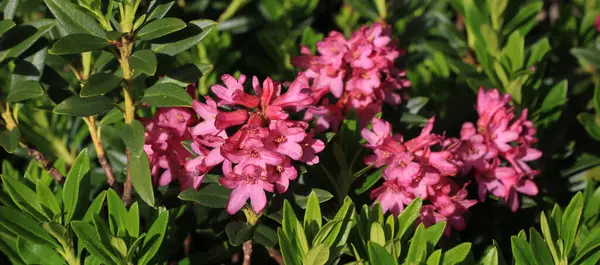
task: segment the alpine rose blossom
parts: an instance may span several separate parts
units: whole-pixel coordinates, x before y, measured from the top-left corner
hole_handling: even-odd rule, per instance
[[[308,122],[316,119],[317,131],[337,131],[345,115],[355,110],[363,126],[367,124],[376,114],[382,110],[383,102],[392,105],[400,105],[401,98],[397,91],[407,87],[411,84],[405,77],[405,72],[394,67],[394,61],[405,52],[396,47],[398,41],[393,41],[391,37],[391,28],[381,23],[376,23],[370,26],[365,26],[353,33],[349,39],[345,38],[342,33],[333,31],[324,39],[316,44],[318,55],[312,55],[307,47],[302,47],[300,56],[292,58],[291,64],[304,70],[304,74],[309,82],[315,105],[306,109],[304,120]]]
[[[466,226],[463,214],[477,201],[466,199],[467,193],[464,186],[457,185],[453,178],[460,170],[460,164],[454,163],[454,156],[451,152],[444,150],[437,151],[443,142],[443,136],[431,133],[435,119],[431,118],[418,136],[406,141],[403,136],[398,134],[392,134],[392,127],[388,122],[377,118],[372,118],[372,129],[363,128],[361,134],[366,141],[365,147],[370,148],[374,153],[365,157],[365,163],[376,168],[386,167],[383,171],[383,184],[371,192],[371,198],[379,202],[384,212],[390,211],[393,215],[397,215],[404,210],[404,206],[409,204],[413,199],[420,197],[429,204],[423,206],[419,220],[427,226],[443,220],[448,222],[449,226],[446,226],[445,234],[449,235],[450,229],[463,230]]]
[[[476,124],[465,122],[462,127],[460,134],[460,139],[447,139],[445,145],[463,165],[462,174],[466,175],[472,172],[478,185],[478,197],[480,201],[484,201],[488,193],[503,199],[510,207],[512,211],[517,211],[519,207],[519,193],[532,196],[538,194],[538,189],[533,179],[540,172],[529,167],[529,163],[538,159],[542,156],[542,152],[532,147],[537,142],[536,131],[531,121],[527,120],[528,109],[523,110],[520,116],[515,117],[514,108],[509,105],[511,98],[509,94],[501,95],[497,89],[486,90],[479,88],[476,108],[479,118]]]

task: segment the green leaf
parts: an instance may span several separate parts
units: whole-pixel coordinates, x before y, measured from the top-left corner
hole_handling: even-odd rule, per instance
[[[385,238],[385,234],[382,225],[379,223],[375,222],[371,224],[370,231],[370,238],[369,236],[370,241],[379,244],[380,246],[384,246],[386,241]]]
[[[140,246],[144,239],[146,235],[147,234],[143,233],[131,244],[128,250],[128,252],[126,256],[126,260],[129,261],[131,261],[133,257],[133,256],[136,252],[138,246]]]
[[[14,153],[17,148],[19,144],[19,142],[21,138],[21,133],[19,129],[15,127],[11,130],[13,131],[4,130],[0,131],[0,146],[1,146],[9,153]]]
[[[77,54],[90,51],[94,51],[99,50],[109,45],[109,43],[106,39],[89,35],[83,34],[72,34],[59,39],[50,50],[51,54],[59,55],[72,54]]]
[[[305,233],[303,228],[301,224],[296,216],[292,207],[288,200],[284,200],[283,211],[282,228],[284,232],[288,238],[294,238],[292,245],[294,246],[294,250],[296,250],[296,255],[303,257],[308,251],[308,245]]]
[[[105,265],[119,264],[114,261],[118,259],[110,250],[106,248],[102,245],[94,227],[94,226],[84,221],[72,221],[71,226],[76,235],[78,239],[89,253],[102,261]]]
[[[2,181],[7,192],[10,196],[15,204],[22,210],[29,214],[35,218],[40,221],[47,221],[51,219],[46,215],[39,203],[36,193],[26,185],[19,180],[10,177],[6,177],[2,176]]]
[[[155,39],[151,45],[151,49],[157,53],[165,54],[171,56],[173,56],[192,47],[201,41],[210,31],[216,27],[217,23],[211,20],[195,20],[189,22],[186,28],[168,36],[162,37],[164,38]]]
[[[127,216],[127,211],[125,207],[118,194],[112,189],[108,189],[107,194],[107,198],[109,221],[109,225],[112,235],[118,235],[119,228],[125,229],[127,221],[126,222]]]
[[[131,180],[134,188],[138,195],[149,205],[153,207],[155,202],[152,181],[152,179],[148,157],[143,151],[140,157],[131,156],[129,163],[128,171],[131,176]]]
[[[37,40],[43,36],[54,27],[54,20],[38,20],[36,24],[26,24],[20,25],[11,29],[2,36],[2,42],[0,42],[0,62],[2,62],[6,59],[12,58],[16,58],[30,48]]]
[[[198,82],[201,77],[206,75],[214,68],[209,64],[197,63],[187,64],[177,68],[169,72],[157,82],[159,83],[173,83],[178,85],[182,87],[185,87],[190,84]]]
[[[587,113],[580,113],[577,116],[578,121],[581,123],[589,135],[595,139],[595,140],[600,141],[600,120],[594,115]]]
[[[503,56],[507,57],[510,63],[510,69],[515,72],[523,68],[524,60],[524,38],[518,31],[514,31],[510,36],[508,40],[506,45],[503,50]]]
[[[71,34],[88,34],[103,38],[105,32],[99,24],[98,24],[96,19],[84,11],[79,9],[77,5],[69,1],[59,0],[44,0],[48,8],[64,29]]]
[[[333,196],[332,194],[325,190],[315,188],[311,190],[311,194],[314,193],[318,200],[318,204],[323,203],[330,200]],[[306,209],[310,194],[309,196],[302,196],[297,194],[293,194],[295,203],[300,207],[303,209]]]
[[[7,206],[0,206],[0,224],[7,229],[16,235],[25,239],[30,242],[40,244],[49,244],[58,248],[58,244],[38,223],[38,222],[20,211],[11,208]]]
[[[363,182],[360,187],[355,190],[356,194],[359,195],[367,191],[382,178],[382,173],[385,168],[382,167],[376,171],[368,175]]]
[[[540,62],[546,54],[550,51],[551,47],[549,41],[547,37],[545,37],[531,46],[530,50],[530,54],[525,65],[528,67],[530,67]]]
[[[319,244],[308,251],[305,258],[303,260],[303,265],[324,265],[327,263],[329,256],[330,252],[328,246],[324,244]]]
[[[83,149],[76,158],[66,178],[62,195],[65,217],[65,223],[69,223],[73,216],[76,210],[78,202],[79,196],[79,192],[80,184],[83,178],[90,170],[90,161],[87,149]]]
[[[420,264],[426,260],[427,248],[427,242],[426,233],[423,224],[420,224],[417,228],[415,233],[410,244],[407,256],[406,261],[412,264]]]
[[[117,252],[114,251],[112,247],[111,240],[112,236],[110,231],[105,222],[99,215],[94,215],[93,218],[93,222],[97,236],[101,244],[107,251],[111,253],[113,257],[118,257]],[[118,258],[114,260],[118,262]]]
[[[359,13],[363,17],[373,21],[377,21],[378,19],[378,14],[375,8],[370,0],[345,0],[344,2],[352,7],[352,9]]]
[[[106,97],[102,96],[96,96],[83,98],[77,95],[75,95],[63,101],[53,108],[53,112],[57,114],[74,116],[79,117],[85,117],[94,115],[102,113],[112,109],[114,105],[112,101]]]
[[[130,207],[129,211],[125,220],[126,224],[126,228],[129,236],[136,238],[139,236],[140,229],[139,224],[140,222],[139,209],[137,201],[130,206]]]
[[[125,258],[127,255],[127,246],[124,240],[117,237],[111,237],[110,242],[113,249],[123,258]]]
[[[20,82],[18,86],[15,86],[15,89],[11,89],[7,98],[7,101],[12,102],[20,102],[25,100],[39,97],[43,95],[44,93],[43,89],[38,81],[34,80],[25,80]]]
[[[544,212],[542,212],[541,215],[540,220],[540,224],[542,232],[543,235],[546,241],[554,261],[558,263],[559,259],[558,253],[554,244],[554,240],[559,238],[555,237],[554,237],[549,226],[549,225],[548,221]]]
[[[425,233],[428,242],[432,247],[436,245],[439,241],[443,233],[446,226],[446,222],[445,221],[441,221],[437,223],[426,228]]]
[[[369,260],[371,265],[390,265],[397,264],[397,263],[394,257],[387,252],[380,244],[373,242],[368,242],[368,248]]]
[[[553,264],[554,262],[546,242],[545,242],[540,233],[536,231],[533,227],[531,227],[529,236],[530,240],[530,244],[533,252],[535,255],[534,257],[538,264]]]
[[[178,197],[183,200],[188,201],[192,201],[204,206],[212,208],[225,208],[229,199],[229,195],[231,194],[231,190],[217,184],[209,184],[197,190],[190,188],[180,193]]]
[[[595,89],[594,87],[593,101],[595,112],[597,116],[600,115],[600,84],[596,84]]]
[[[66,264],[64,260],[53,248],[49,246],[44,244],[40,244],[32,243],[27,241],[21,237],[17,237],[17,247],[19,254],[23,260],[28,264],[40,264],[57,265],[61,265]]]
[[[105,198],[106,198],[107,191],[105,190],[101,192],[100,192],[92,202],[88,208],[82,220],[84,221],[88,221],[88,222],[92,221],[93,216],[99,214],[103,206]]]
[[[100,124],[102,126],[113,124],[123,120],[123,114],[119,108],[114,108],[110,111],[101,119]]]
[[[466,259],[468,254],[469,254],[471,246],[471,243],[467,242],[463,243],[462,243],[455,247],[447,251],[443,254],[443,265],[451,265],[462,264],[462,262]]]
[[[289,265],[301,265],[301,260],[300,256],[296,253],[295,249],[291,241],[286,235],[283,231],[281,227],[277,228],[278,239],[284,264]]]
[[[148,231],[147,235],[144,240],[140,253],[143,253],[138,262],[138,265],[144,265],[148,263],[154,256],[158,250],[164,238],[168,222],[169,212],[164,210],[154,222]]]
[[[480,263],[480,264],[485,265],[505,265],[507,264],[503,257],[501,252],[497,246],[497,242],[493,239],[493,246],[489,248],[489,249],[483,257]]]
[[[129,58],[129,62],[131,67],[136,71],[152,76],[154,75],[157,69],[157,59],[156,55],[153,51],[148,49],[140,50],[133,53]]]
[[[422,204],[422,199],[419,197],[417,197],[402,211],[398,217],[398,230],[396,234],[396,238],[402,238],[408,229],[412,227],[414,222],[417,218],[419,216]]]
[[[141,122],[137,120],[133,120],[131,124],[125,124],[122,131],[122,139],[126,146],[128,151],[135,157],[140,157],[144,151],[145,135],[144,137],[145,129]]]
[[[321,228],[322,224],[322,219],[320,207],[318,197],[313,190],[309,195],[303,222],[308,241],[311,242]]]
[[[567,93],[568,85],[567,80],[563,80],[555,85],[555,86],[551,88],[549,92],[544,99],[540,108],[540,112],[549,112],[565,104],[567,100]],[[600,105],[600,100],[599,103]]]
[[[134,23],[133,30],[135,31],[140,27],[143,25],[146,20],[146,14],[143,14],[137,18]]]
[[[276,230],[273,229],[266,225],[260,224],[259,224],[255,226],[252,241],[262,245],[268,248],[271,248],[277,245],[278,241],[277,234]]]
[[[141,102],[157,107],[190,107],[193,100],[189,94],[181,87],[177,85],[170,83],[159,83],[161,84],[156,84],[149,88],[144,92],[144,96],[141,100]]]
[[[16,25],[12,20],[8,19],[5,19],[0,21],[0,36],[1,36]]]
[[[253,233],[253,227],[250,225],[243,222],[235,221],[226,225],[225,231],[230,243],[234,246],[238,246],[242,245],[246,241],[252,239]]]
[[[582,193],[578,192],[573,198],[567,207],[562,217],[561,226],[561,232],[560,236],[564,243],[563,255],[561,256],[565,257],[569,256],[570,251],[573,246],[577,232],[579,227],[581,215],[583,210],[584,201]]]
[[[380,17],[384,19],[387,17],[387,12],[386,1],[384,0],[374,0],[375,5]]]
[[[586,238],[579,246],[577,250],[576,258],[573,260],[571,264],[579,264],[578,261],[583,260],[585,257],[594,252],[598,252],[600,249],[600,227],[597,227],[589,233]],[[588,207],[586,204],[586,208]]]
[[[95,73],[88,78],[80,92],[80,97],[88,97],[101,95],[109,92],[117,88],[121,82],[122,79],[113,74],[109,73]]]
[[[534,255],[530,246],[525,239],[517,236],[511,236],[511,247],[514,259],[516,265],[535,265],[537,264],[534,259]]]
[[[511,34],[512,32],[519,31],[522,36],[526,36],[529,31],[535,26],[536,21],[536,17],[541,10],[543,6],[543,1],[530,1],[519,6],[517,14],[509,20],[505,20],[508,22],[502,27],[502,32],[504,36]]]
[[[585,48],[572,48],[570,51],[572,55],[574,55],[578,59],[583,62],[590,64],[596,68],[596,69],[600,69],[600,54],[597,49]]]
[[[172,17],[167,17],[169,18],[164,18],[155,20],[145,25],[139,30],[137,34],[137,38],[144,41],[155,39],[178,31],[186,27],[186,23],[180,19]]]
[[[40,181],[36,181],[36,188],[37,200],[41,205],[44,208],[50,211],[51,215],[49,215],[53,220],[52,216],[57,216],[62,217],[62,211],[58,202],[53,192],[44,184]]]
[[[426,265],[439,265],[441,260],[442,253],[442,249],[438,249],[432,253],[427,259]],[[490,264],[485,264],[488,265]]]
[[[151,20],[163,18],[171,8],[175,2],[176,1],[171,1],[169,2],[160,4],[153,8],[149,15],[148,16],[147,21],[151,21]]]

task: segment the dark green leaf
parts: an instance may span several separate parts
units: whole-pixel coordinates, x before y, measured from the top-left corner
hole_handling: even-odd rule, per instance
[[[566,103],[567,99],[567,92],[568,84],[566,79],[554,85],[544,99],[540,108],[540,112],[548,112],[553,110],[558,107],[560,107]]]
[[[538,264],[553,264],[554,262],[549,249],[546,243],[541,235],[532,227],[529,234],[530,242],[531,247],[535,255],[534,257]]]
[[[53,20],[39,20],[35,26],[32,24],[26,24],[20,25],[11,29],[3,35],[2,42],[0,42],[0,62],[2,62],[8,58],[16,58],[28,49],[40,38],[53,28],[55,24]]]
[[[378,20],[378,14],[376,8],[372,5],[372,1],[368,0],[345,0],[345,3],[349,4],[350,6],[362,16],[372,21],[374,21]]]
[[[145,25],[141,28],[137,34],[137,38],[141,40],[152,40],[180,30],[186,27],[186,23],[178,18],[168,17],[170,18],[164,18],[155,20]]]
[[[117,252],[116,252],[112,249],[111,242],[112,235],[104,220],[98,215],[94,215],[93,218],[93,222],[95,229],[96,235],[100,242],[102,247],[106,249],[107,252],[111,253],[113,257],[118,257]],[[115,261],[119,259],[117,258]]]
[[[30,242],[40,244],[49,244],[58,248],[58,244],[38,223],[38,222],[20,211],[11,208],[7,206],[0,206],[0,224],[7,229],[18,236],[23,238]]]
[[[138,71],[151,76],[154,75],[157,69],[157,58],[155,53],[152,50],[146,49],[144,50],[139,50],[133,53],[129,58],[129,62],[134,71]]]
[[[65,223],[69,222],[73,216],[76,210],[78,202],[79,196],[79,190],[81,182],[83,178],[90,170],[90,161],[87,149],[83,149],[76,158],[68,174],[64,184],[64,189],[62,193],[62,197],[63,201],[65,217]]]
[[[44,0],[48,8],[64,29],[71,34],[88,34],[104,38],[105,32],[99,24],[98,24],[96,19],[82,10],[75,4],[69,1],[59,0]]]
[[[549,43],[548,38],[543,38],[543,39],[532,45],[530,49],[530,55],[527,60],[526,67],[530,67],[540,62],[543,58],[548,52],[551,48]]]
[[[369,260],[371,265],[390,265],[397,264],[397,263],[394,257],[387,252],[381,245],[374,242],[368,242],[368,246]]]
[[[600,141],[600,125],[597,117],[594,115],[587,113],[580,113],[577,117],[578,120],[583,126],[589,135],[598,141]]]
[[[50,50],[51,54],[59,55],[70,54],[77,54],[90,51],[94,51],[99,50],[109,45],[109,43],[106,39],[89,35],[83,34],[72,34],[59,39]]]
[[[0,21],[0,36],[1,36],[16,25],[12,20],[8,19],[5,19]]]
[[[109,221],[109,225],[112,235],[118,235],[119,228],[125,229],[127,220],[127,211],[125,206],[116,192],[112,189],[108,189],[107,194],[107,198]]]
[[[148,231],[147,235],[144,240],[140,253],[143,253],[138,262],[138,265],[143,265],[147,264],[154,256],[158,250],[164,238],[168,222],[169,212],[164,210],[159,216],[152,225]]]
[[[37,199],[43,208],[44,207],[51,212],[49,214],[52,220],[52,216],[62,216],[62,211],[58,202],[54,194],[47,186],[40,181],[36,181],[36,189]]]
[[[384,169],[385,168],[381,168],[376,171],[368,175],[363,182],[360,187],[355,190],[356,194],[360,195],[361,194],[367,191],[382,177],[382,173]]]
[[[289,201],[285,200],[283,207],[283,211],[282,228],[288,238],[294,238],[292,245],[296,247],[294,247],[296,255],[303,256],[308,250],[308,245],[306,237],[304,230],[293,209]]]
[[[172,56],[175,55],[192,47],[202,40],[210,31],[216,27],[217,23],[210,20],[195,20],[189,22],[186,28],[168,36],[153,40],[151,47],[156,53],[160,53]]]
[[[268,226],[262,224],[258,224],[255,228],[253,235],[253,242],[255,242],[264,246],[268,248],[271,248],[278,244],[277,232]]]
[[[99,238],[93,225],[83,221],[72,221],[71,226],[76,235],[78,239],[86,249],[87,251],[107,265],[118,264],[114,261],[118,259],[110,250],[104,247],[101,243]]]
[[[164,17],[171,8],[175,2],[174,1],[170,1],[170,2],[160,4],[154,7],[148,16],[147,21],[151,21],[155,19],[159,19]]]
[[[122,131],[122,139],[126,146],[128,151],[135,157],[140,157],[144,151],[145,135],[144,137],[145,129],[142,123],[138,120],[134,120],[129,124],[125,124]]]
[[[88,208],[82,220],[85,221],[92,221],[93,216],[99,214],[103,206],[106,197],[107,191],[102,191],[92,202]]]
[[[506,67],[514,72],[522,69],[524,62],[524,37],[518,32],[520,31],[516,31],[511,34],[503,51],[503,56],[507,57],[510,63],[510,68]]]
[[[600,69],[600,54],[597,49],[585,48],[573,48],[569,51],[581,61],[593,65],[596,69]]]
[[[109,99],[103,96],[98,96],[83,98],[77,95],[75,95],[63,101],[53,108],[53,112],[58,114],[65,115],[75,116],[80,117],[85,117],[94,115],[102,113],[112,109],[114,106],[113,102]]]
[[[49,246],[44,244],[39,244],[33,243],[26,241],[24,238],[20,237],[17,240],[17,247],[19,254],[23,260],[28,264],[37,264],[60,265],[65,264],[64,260],[53,248]]]
[[[47,221],[51,219],[46,215],[38,201],[36,193],[26,185],[19,180],[10,177],[6,177],[2,176],[2,181],[7,192],[10,196],[15,204],[22,210],[29,214],[35,218],[40,221]]]
[[[181,87],[175,84],[169,83],[159,83],[161,84],[156,84],[149,88],[144,92],[144,96],[141,100],[141,102],[157,107],[190,107],[193,100],[191,96]]]
[[[24,59],[17,59],[15,62],[15,66],[10,84],[10,91],[7,100],[10,102],[17,102],[42,96],[44,92],[39,82],[40,79],[43,73],[47,52],[47,48],[45,47],[40,49],[31,55]]]
[[[228,238],[230,243],[234,246],[238,246],[242,245],[246,241],[252,239],[253,233],[253,228],[251,225],[238,221],[228,223],[225,229]]]
[[[18,86],[15,86],[15,89],[11,89],[7,98],[8,102],[18,102],[42,96],[44,93],[43,89],[38,81],[32,80],[25,80],[20,82]]]
[[[117,88],[121,82],[121,78],[114,75],[110,73],[95,73],[88,78],[80,92],[80,97],[88,97],[101,95],[109,92]]]
[[[301,265],[301,258],[297,255],[292,243],[290,239],[286,236],[281,227],[277,227],[277,233],[282,256],[285,265]]]
[[[141,152],[141,156],[137,157],[135,156],[131,156],[129,163],[128,171],[131,176],[131,180],[137,194],[149,205],[153,207],[155,202],[152,181],[152,179],[148,157],[145,152]]]
[[[195,63],[193,64],[187,64],[171,71],[157,83],[173,83],[178,85],[184,87],[190,84],[195,83],[203,76],[207,75],[213,68],[210,64]]]
[[[186,201],[192,201],[204,206],[212,208],[225,208],[229,199],[230,194],[231,190],[228,189],[217,184],[209,184],[196,191],[192,187],[186,190],[179,194],[179,198]]]
[[[123,114],[119,108],[114,108],[110,111],[102,118],[100,122],[100,126],[110,125],[123,120],[124,118]]]
[[[2,146],[8,153],[12,153],[16,150],[19,145],[19,143],[21,136],[20,130],[17,128],[13,128],[12,131],[4,130],[0,131],[0,146]]]
[[[140,228],[139,226],[140,222],[139,209],[138,204],[136,201],[132,206],[131,204],[126,220],[126,228],[129,236],[136,238],[139,236]]]

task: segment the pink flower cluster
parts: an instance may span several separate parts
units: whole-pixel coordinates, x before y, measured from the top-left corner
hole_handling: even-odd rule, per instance
[[[440,147],[444,137],[431,133],[435,118],[431,118],[418,137],[408,140],[404,140],[403,136],[398,134],[392,134],[390,123],[373,117],[372,122],[372,130],[365,128],[360,133],[367,142],[365,146],[373,150],[374,154],[365,157],[365,163],[378,168],[385,166],[383,173],[384,184],[372,191],[371,198],[379,201],[384,212],[390,211],[395,215],[399,214],[407,204],[417,197],[427,200],[430,204],[424,205],[421,212],[420,221],[428,225],[444,220],[450,225],[446,227],[445,233],[449,235],[451,227],[457,230],[463,230],[466,224],[463,215],[469,207],[474,205],[476,201],[466,199],[467,193],[464,186],[462,187],[455,183],[452,177],[460,171],[460,165],[455,162],[452,153],[446,150],[434,151],[431,147]]]
[[[282,94],[282,85],[268,78],[261,84],[255,76],[252,81],[253,94],[246,93],[243,86],[247,76],[241,75],[237,80],[229,75],[223,75],[222,80],[225,85],[214,85],[211,89],[218,101],[205,97],[205,102],[193,101],[194,113],[189,109],[173,108],[159,109],[154,120],[146,121],[146,151],[151,158],[153,175],[159,176],[159,185],[165,185],[176,178],[184,189],[191,187],[198,188],[206,174],[216,166],[221,165],[223,175],[219,180],[220,184],[233,190],[227,206],[228,213],[233,214],[239,211],[249,198],[253,210],[257,213],[263,210],[267,202],[265,191],[283,193],[288,189],[290,181],[297,178],[298,173],[293,164],[295,160],[312,166],[320,161],[316,154],[324,150],[324,143],[316,138],[306,122],[290,120],[288,112],[304,108],[311,105],[313,100],[306,76],[300,74],[291,84],[286,92]],[[192,155],[180,143],[185,140],[191,140]],[[200,119],[196,124],[196,113]]]
[[[523,110],[520,116],[515,118],[514,108],[509,105],[511,99],[510,95],[501,95],[498,90],[494,89],[486,91],[481,87],[478,94],[476,110],[480,116],[476,125],[470,122],[463,123],[460,139],[447,139],[445,145],[457,158],[463,164],[462,173],[467,174],[473,170],[478,186],[478,197],[483,202],[488,192],[499,198],[503,198],[514,212],[519,208],[518,192],[529,195],[536,195],[538,192],[537,185],[531,180],[540,172],[531,168],[528,163],[541,157],[542,153],[531,146],[537,142],[536,131],[531,121],[527,120],[528,109]]]
[[[318,131],[330,130],[336,131],[344,117],[351,109],[356,110],[363,125],[369,122],[382,108],[384,102],[394,105],[400,104],[401,98],[397,90],[410,86],[410,82],[404,78],[405,72],[394,67],[394,62],[403,52],[396,47],[396,43],[390,37],[391,28],[381,23],[376,23],[371,26],[366,26],[353,33],[350,39],[346,39],[341,32],[332,31],[324,40],[315,44],[320,55],[311,55],[307,46],[301,49],[302,55],[292,59],[292,64],[297,67],[302,68],[311,83],[311,88],[313,92],[314,106],[308,107],[305,113],[304,121],[311,121],[316,118]]]

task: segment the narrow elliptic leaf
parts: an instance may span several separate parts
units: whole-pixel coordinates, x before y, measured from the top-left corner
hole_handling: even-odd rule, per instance
[[[19,129],[14,127],[11,131],[5,130],[0,131],[0,146],[1,146],[9,153],[13,153],[17,149],[21,137],[21,133]]]
[[[581,216],[583,210],[584,202],[583,196],[581,192],[578,192],[573,198],[565,210],[562,217],[561,226],[561,232],[560,236],[564,243],[563,256],[568,256],[575,241],[580,222]]]
[[[157,19],[163,18],[171,8],[175,2],[176,1],[172,1],[160,4],[159,4],[152,8],[151,12],[148,12],[151,14],[147,16],[147,21],[151,21]]]
[[[318,198],[314,191],[310,193],[307,204],[303,222],[308,241],[311,242],[321,228],[322,224],[322,219],[320,207]]]
[[[423,224],[420,224],[417,228],[415,233],[411,241],[408,251],[407,257],[406,259],[408,263],[415,264],[420,264],[426,260],[427,248],[428,248],[427,244],[428,238],[427,240],[425,230]]]
[[[529,236],[530,234],[530,244],[532,249],[535,254],[534,259],[540,264],[553,264],[554,262],[550,251],[548,247],[541,234],[532,227],[531,226]]]
[[[463,243],[462,243],[455,247],[447,251],[443,254],[443,265],[453,265],[462,264],[462,262],[466,259],[468,254],[469,254],[471,247],[471,243],[467,242]]]
[[[119,228],[125,228],[126,221],[127,217],[127,211],[125,207],[118,194],[112,189],[108,189],[107,194],[107,198],[109,221],[109,226],[112,234],[117,236]]]
[[[94,51],[99,50],[109,45],[109,43],[106,39],[90,35],[82,34],[72,34],[59,39],[50,50],[51,54],[59,55],[70,54],[77,54],[90,51]]]
[[[105,265],[119,264],[115,261],[118,260],[115,254],[111,251],[105,247],[102,244],[94,226],[87,222],[83,221],[72,221],[71,226],[76,235],[77,235],[78,241],[81,241],[86,250],[91,254],[102,261]]]
[[[173,56],[192,47],[198,43],[212,30],[216,27],[217,23],[211,20],[195,20],[189,22],[186,28],[168,36],[166,36],[153,40],[150,48],[157,53],[167,54],[165,55]]]
[[[253,227],[250,225],[243,222],[235,221],[227,224],[225,230],[230,243],[234,246],[238,246],[242,245],[246,241],[251,239],[253,235]]]
[[[278,239],[283,260],[284,260],[284,264],[289,265],[301,265],[301,258],[298,254],[297,256],[297,251],[295,250],[291,241],[286,235],[283,231],[281,227],[278,227],[277,230]]]
[[[107,192],[105,191],[101,191],[92,202],[88,208],[82,220],[85,221],[91,221],[93,217],[93,215],[99,214],[103,206],[106,196]]]
[[[39,221],[50,221],[51,216],[47,216],[43,210],[37,199],[36,193],[20,180],[9,177],[2,176],[2,182],[6,191],[9,195],[14,203],[18,206],[18,208],[34,217]]]
[[[370,264],[375,265],[392,265],[397,264],[396,259],[383,248],[380,244],[373,242],[368,242],[368,248],[369,258]],[[418,264],[420,263],[416,263],[414,264]]]
[[[36,189],[37,199],[42,207],[50,211],[53,215],[48,215],[52,218],[54,216],[62,216],[62,211],[58,202],[53,192],[46,185],[41,182],[43,181],[36,181]]]
[[[209,184],[197,190],[190,188],[180,193],[178,197],[183,200],[188,201],[192,201],[204,206],[212,208],[226,208],[227,203],[231,194],[231,190],[217,184]]]
[[[17,237],[17,247],[19,254],[24,261],[28,264],[40,264],[57,265],[61,265],[65,264],[64,259],[49,245],[33,243],[29,242],[21,237]]]
[[[22,24],[11,29],[3,35],[3,40],[0,44],[0,62],[2,62],[8,58],[16,58],[32,46],[37,40],[43,36],[54,27],[55,23],[53,20],[48,19],[38,20],[36,24],[31,23],[29,24]]]
[[[6,206],[0,206],[0,224],[7,229],[18,236],[23,238],[32,243],[45,244],[49,244],[58,248],[59,244],[38,224],[38,222],[22,212]]]
[[[112,109],[114,105],[112,101],[106,97],[102,96],[96,96],[83,98],[77,95],[75,95],[63,101],[53,108],[53,112],[57,114],[74,116],[81,117],[85,117],[94,115],[102,113]]]
[[[100,121],[100,126],[103,126],[113,124],[123,120],[124,119],[122,111],[118,108],[113,108],[113,109],[104,115]]]
[[[44,0],[48,8],[64,29],[71,34],[90,34],[99,37],[103,37],[105,33],[102,27],[98,24],[96,19],[78,7],[78,5],[70,1],[58,0]]]
[[[62,195],[65,217],[64,215],[65,223],[69,223],[73,216],[76,210],[78,202],[80,185],[83,178],[90,170],[90,161],[87,149],[83,149],[76,158],[66,178]]]
[[[328,246],[324,244],[320,244],[316,246],[315,246],[311,249],[308,252],[303,260],[303,265],[324,265],[327,263],[329,256],[330,252]]]
[[[80,97],[88,97],[101,95],[109,92],[117,88],[121,82],[121,78],[111,73],[95,73],[88,78],[80,92]]]
[[[140,252],[141,256],[138,262],[138,265],[143,265],[148,264],[152,258],[156,253],[162,243],[166,230],[168,222],[169,212],[164,210],[154,222],[150,228],[145,238]]]
[[[7,98],[7,101],[12,102],[18,102],[42,96],[44,93],[43,89],[41,85],[38,81],[32,80],[25,80],[20,82],[18,86],[15,86],[15,89],[11,89]]]
[[[137,202],[133,203],[135,204],[132,204],[127,215],[126,222],[126,227],[128,235],[133,237],[136,238],[139,236],[139,225],[140,221],[139,212],[139,207]]]
[[[514,259],[516,264],[523,265],[535,265],[537,264],[534,259],[534,255],[530,246],[525,239],[517,236],[511,236],[511,247]]]
[[[139,30],[137,34],[137,38],[144,41],[149,40],[155,39],[169,34],[180,30],[186,27],[186,23],[180,19],[172,17],[168,17],[152,21],[145,25]]]
[[[370,236],[369,238],[371,242],[376,243],[383,247],[384,246],[386,241],[385,238],[385,234],[382,225],[379,223],[375,222],[371,224],[370,231]]]
[[[128,172],[129,172],[133,186],[136,192],[140,197],[143,200],[149,205],[153,207],[155,202],[153,190],[152,179],[148,157],[145,152],[141,152],[141,156],[137,157],[132,155],[129,162]]]
[[[333,198],[333,195],[329,192],[325,190],[315,188],[311,190],[311,195],[313,192],[316,197],[317,197],[318,201],[319,204],[328,201]],[[296,194],[293,194],[295,203],[302,209],[306,209],[309,198],[309,196],[304,196]]]
[[[116,254],[116,252],[112,250],[111,249],[111,237],[112,237],[111,233],[104,220],[98,215],[94,215],[93,218],[93,222],[95,229],[96,234],[101,244],[107,251],[113,253],[111,254]]]
[[[0,21],[0,36],[1,36],[6,32],[12,28],[16,25],[13,21],[9,19],[5,19]]]
[[[579,60],[592,65],[593,66],[597,69],[600,69],[600,53],[599,55],[596,49],[588,48],[574,48],[570,50],[571,54],[572,54],[579,59]]]
[[[157,58],[155,53],[152,50],[146,49],[144,50],[139,50],[133,53],[129,59],[130,66],[136,71],[146,74],[150,76],[154,75],[157,69]]]
[[[161,84],[156,84],[144,91],[144,96],[141,100],[141,102],[157,107],[190,107],[193,100],[191,96],[181,87],[177,85],[170,83],[159,83]]]
[[[199,63],[195,63],[191,64],[187,64],[170,71],[157,82],[160,83],[173,83],[183,87],[185,87],[190,84],[196,83],[203,76],[207,75],[213,68],[213,66],[209,64]]]
[[[255,227],[252,240],[256,243],[264,246],[268,248],[271,248],[277,245],[278,241],[277,234],[276,230],[266,225],[260,224],[259,224],[255,226]]]
[[[140,157],[144,151],[145,135],[144,137],[145,130],[143,124],[137,120],[135,120],[129,124],[125,124],[122,131],[122,139],[131,154],[136,157]]]
[[[396,234],[396,238],[402,238],[402,237],[410,227],[412,227],[414,222],[419,215],[422,203],[420,196],[411,202],[400,214],[398,217],[398,230]]]

